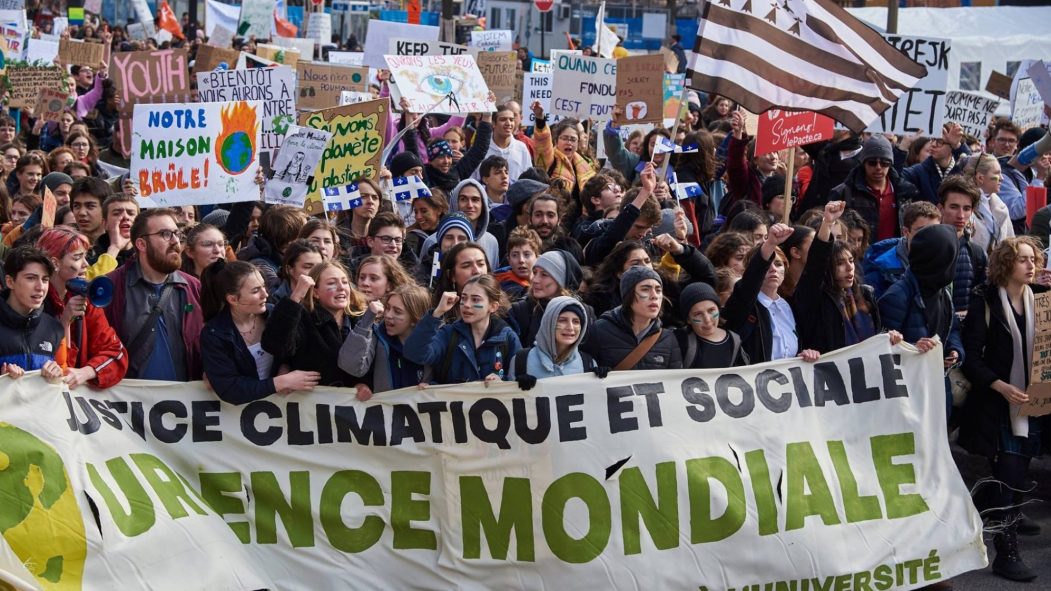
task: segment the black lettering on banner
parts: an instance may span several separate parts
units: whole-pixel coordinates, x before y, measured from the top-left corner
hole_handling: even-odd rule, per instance
[[[720,407],[726,415],[732,418],[743,418],[749,416],[754,409],[754,393],[750,384],[738,374],[725,374],[716,379],[715,392]],[[742,398],[740,403],[735,403],[730,400],[729,393],[730,389],[740,390]]]
[[[329,444],[333,443],[333,435],[331,409],[330,405],[324,404],[318,404],[316,407],[317,433],[318,444]]]
[[[112,412],[102,400],[95,399],[91,399],[90,402],[93,407],[97,410],[103,421],[119,431],[122,427],[121,420]]]
[[[767,369],[759,373],[756,379],[756,395],[765,408],[775,413],[782,413],[788,410],[791,405],[791,392],[786,390],[782,392],[780,396],[775,398],[770,392],[770,387],[771,381],[782,386],[788,385],[790,381],[784,374],[775,370]]]
[[[258,400],[245,405],[241,413],[241,431],[246,439],[257,446],[268,446],[273,444],[281,437],[282,429],[279,425],[270,424],[264,431],[257,430],[256,420],[259,415],[265,415],[271,419],[279,419],[281,415],[280,408],[274,403],[264,400]]]
[[[408,438],[418,443],[425,442],[425,437],[422,424],[414,409],[410,405],[404,404],[395,404],[392,410],[390,437],[390,445],[400,445],[402,440]]]
[[[637,384],[632,387],[637,395],[645,397],[647,405],[647,412],[650,427],[659,427],[663,425],[659,398],[658,395],[664,393],[663,382],[649,383]]]
[[[535,398],[537,422],[536,427],[529,427],[525,399],[515,398],[512,402],[512,414],[514,421],[516,434],[524,442],[532,444],[539,444],[546,440],[551,431],[550,398]]]
[[[681,386],[682,394],[685,400],[693,406],[687,407],[687,413],[690,418],[697,422],[706,422],[711,420],[715,415],[715,404],[713,399],[709,393],[709,388],[707,384],[703,379],[694,377],[684,380]]]
[[[149,410],[149,421],[151,432],[156,439],[163,443],[174,443],[179,441],[184,437],[187,430],[187,425],[183,423],[176,423],[171,429],[164,425],[164,415],[172,415],[178,419],[184,419],[188,416],[186,405],[180,401],[172,400],[163,400],[154,404]]]
[[[789,372],[792,377],[793,386],[798,406],[802,408],[811,407],[813,404],[808,390],[802,374],[802,369],[799,367],[790,367]]]
[[[901,370],[899,354],[883,354],[879,356],[883,385],[884,397],[888,399],[910,396],[904,383],[904,379]]]
[[[556,412],[558,416],[559,432],[559,438],[561,442],[584,440],[587,436],[586,427],[573,425],[583,420],[583,411],[577,407],[583,405],[583,394],[568,394],[556,397]]]
[[[312,431],[303,431],[300,410],[300,404],[297,402],[289,402],[286,406],[286,419],[288,430],[287,441],[289,445],[301,445],[305,446],[314,444],[314,435]]]
[[[815,362],[814,367],[814,406],[824,406],[826,401],[831,401],[841,406],[850,403],[846,391],[845,384],[837,366],[834,362]]]
[[[199,400],[191,402],[192,430],[192,441],[197,442],[213,442],[222,440],[222,431],[218,429],[210,429],[209,427],[219,427],[221,406],[218,400]]]
[[[431,402],[422,402],[417,405],[417,412],[428,415],[430,421],[431,431],[431,441],[434,443],[443,443],[443,432],[441,426],[441,414],[447,411],[447,403],[443,401],[433,401]]]
[[[348,443],[356,441],[360,445],[368,445],[371,437],[374,446],[386,446],[386,433],[382,406],[374,405],[366,408],[361,423],[358,422],[355,408],[348,406],[336,406],[335,411],[336,440],[341,443]]]
[[[510,423],[511,418],[506,407],[501,401],[491,398],[482,398],[472,404],[469,414],[471,432],[481,441],[495,444],[502,449],[510,449],[510,445],[507,439],[507,435],[511,427]],[[485,423],[484,416],[487,411],[496,418],[496,426],[490,429]]]
[[[81,421],[78,417],[70,393],[66,390],[63,394],[66,403],[70,418],[66,420],[71,431],[78,431],[83,434],[92,434],[100,429],[101,423],[96,413],[92,408],[82,397],[77,397],[77,402],[83,411],[85,420]]]
[[[463,413],[463,401],[457,401],[450,404],[454,434],[454,441],[457,443],[467,443],[466,419]]]
[[[638,422],[636,418],[623,416],[634,411],[634,402],[629,398],[635,394],[630,386],[607,387],[607,413],[611,434],[638,430]]]
[[[880,389],[878,386],[868,387],[866,380],[864,358],[852,358],[847,361],[850,368],[852,398],[854,403],[860,403],[880,400]]]

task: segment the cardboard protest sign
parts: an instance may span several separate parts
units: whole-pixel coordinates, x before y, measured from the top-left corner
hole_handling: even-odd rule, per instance
[[[949,451],[944,409],[930,393],[943,391],[940,349],[923,355],[906,345],[890,348],[884,335],[825,355],[817,365],[794,359],[722,370],[616,371],[600,381],[588,373],[541,380],[527,393],[509,381],[394,390],[361,402],[353,389],[328,387],[236,405],[220,402],[206,384],[125,380],[107,390],[65,388],[32,373],[19,380],[0,380],[4,412],[0,440],[5,459],[7,524],[0,551],[33,586],[48,589],[180,589],[191,567],[193,586],[205,589],[407,589],[427,586],[462,589],[640,589],[736,591],[917,589],[987,565],[981,519]],[[47,571],[23,568],[61,556]],[[0,577],[9,582],[8,565],[0,562]]]
[[[289,205],[303,207],[316,169],[332,136],[328,131],[295,125],[291,125],[283,139],[272,170],[268,174],[264,190],[264,201],[268,203]]]
[[[299,125],[331,132],[332,137],[315,172],[313,180],[309,183],[308,210],[312,213],[322,212],[323,193],[326,188],[343,187],[360,179],[377,179],[381,166],[380,156],[385,144],[385,133],[390,110],[388,98],[300,114]]]
[[[388,55],[411,56],[447,55],[478,54],[476,49],[461,45],[438,41],[429,41],[405,38],[391,38]]]
[[[270,38],[273,25],[273,17],[276,0],[242,0],[236,35],[246,38],[253,36],[258,40]]]
[[[1004,100],[1010,100],[1010,96],[1013,79],[1010,77],[998,71],[992,71],[986,85],[985,90],[990,93]]]
[[[369,19],[365,40],[364,53],[364,65],[372,68],[383,69],[387,68],[384,56],[389,54],[390,38],[409,38],[421,41],[437,41],[439,36],[439,28],[435,26],[429,26]]]
[[[664,101],[663,114],[664,118],[663,123],[665,127],[669,127],[674,126],[679,115],[681,103],[682,93],[685,86],[685,78],[686,74],[671,74],[665,73],[663,83],[663,97]]]
[[[161,97],[187,93],[190,89],[187,64],[188,60],[187,49],[176,49],[114,53],[111,57],[109,74],[117,91],[118,99],[123,108],[130,109],[131,105],[142,101],[143,97]]]
[[[298,49],[266,44],[257,44],[256,53],[257,56],[270,61],[295,68],[300,57],[300,53]]]
[[[180,205],[253,201],[258,200],[259,188],[255,183],[263,106],[260,101],[235,101],[224,103],[200,103],[187,105],[182,103],[136,104],[133,111],[130,177],[139,191],[140,207],[164,207]]]
[[[887,35],[886,40],[903,54],[926,67],[929,74],[917,82],[915,87],[905,92],[894,105],[869,125],[866,131],[877,133],[891,132],[896,134],[917,133],[928,136],[940,136],[945,114],[944,99],[947,89],[951,43],[949,39]]]
[[[409,101],[411,111],[421,113],[427,112],[457,114],[476,112],[492,112],[496,105],[488,99],[489,90],[472,56],[468,55],[454,56],[387,56],[386,60],[401,96]],[[451,94],[455,100],[438,101]]]
[[[481,51],[511,51],[513,48],[513,33],[509,30],[477,30],[471,31],[470,46]]]
[[[96,68],[108,64],[108,57],[107,44],[81,41],[65,38],[60,38],[58,56],[60,63],[68,65],[84,65]]]
[[[203,72],[207,72],[218,69],[221,70],[234,70],[241,54],[238,50],[214,47],[209,45],[201,45],[198,48],[194,64],[193,71],[195,75]]]
[[[18,108],[35,107],[39,96],[39,92],[41,88],[61,89],[66,87],[67,83],[66,75],[62,68],[55,66],[34,66],[19,64],[8,64],[4,76],[9,89],[8,106]]]
[[[1012,105],[1012,111],[1011,120],[1019,126],[1023,131],[1040,125],[1044,115],[1044,103],[1032,79],[1027,77],[1019,80]]]
[[[296,121],[296,72],[288,66],[278,66],[270,68],[255,68],[251,69],[204,72],[196,76],[200,102],[260,101],[263,109],[259,115],[261,125],[260,142],[258,146],[259,161],[265,173],[270,172],[270,163],[288,126]]]
[[[363,66],[364,52],[345,52],[331,51],[327,53],[329,63],[334,64],[345,65],[359,67]]]
[[[298,59],[310,61],[315,55],[315,40],[306,38],[291,38],[279,36],[274,36],[271,40],[272,45],[294,50],[298,50]]]
[[[630,123],[661,123],[664,117],[663,109],[665,68],[663,58],[658,54],[625,57],[617,61],[616,84],[617,93],[616,104],[622,112],[622,118],[614,120],[615,125]]]
[[[49,122],[54,121],[58,121],[68,104],[69,98],[69,93],[60,89],[44,87],[46,88],[40,88],[37,102],[34,109],[34,115],[39,119]]]
[[[965,133],[978,138],[983,137],[1000,103],[998,99],[990,99],[980,94],[961,91],[949,91],[945,98],[945,110],[944,121],[959,124]]]
[[[800,112],[772,109],[758,116],[755,149],[755,155],[759,156],[789,148],[805,145],[832,138],[836,121],[826,116],[812,112]]]
[[[368,81],[368,70],[364,68],[359,68],[305,61],[299,61],[296,66],[299,83],[299,93],[298,108],[306,110],[324,109],[338,105],[342,91],[347,90],[363,92],[367,91]]]
[[[617,67],[616,60],[553,52],[553,85],[560,90],[552,102],[552,112],[565,115],[596,118],[610,118],[616,99],[616,83]]]
[[[501,104],[511,100],[518,100],[516,93],[516,82],[519,78],[518,73],[519,62],[515,52],[493,51],[483,51],[476,56],[476,63],[489,91],[495,95],[497,104]]]
[[[1030,399],[1028,403],[1021,405],[1020,416],[1043,416],[1051,413],[1051,293],[1041,293],[1034,296],[1035,333],[1032,352],[1030,384],[1026,391]]]

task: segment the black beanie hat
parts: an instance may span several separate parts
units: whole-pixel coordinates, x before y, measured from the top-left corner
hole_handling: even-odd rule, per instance
[[[389,167],[392,177],[400,177],[405,176],[405,172],[415,167],[423,167],[423,163],[417,155],[409,152],[401,152],[394,156]]]

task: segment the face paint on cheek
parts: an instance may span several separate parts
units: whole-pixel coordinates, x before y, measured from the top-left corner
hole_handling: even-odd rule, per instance
[[[474,309],[483,309],[485,306],[481,304],[473,304],[470,306]]]

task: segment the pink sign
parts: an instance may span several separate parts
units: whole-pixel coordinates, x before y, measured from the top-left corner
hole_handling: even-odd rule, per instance
[[[759,156],[784,149],[813,143],[831,138],[834,130],[834,120],[826,116],[813,112],[801,112],[772,109],[759,116],[757,132],[755,155]]]

